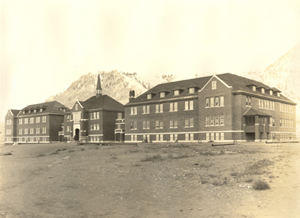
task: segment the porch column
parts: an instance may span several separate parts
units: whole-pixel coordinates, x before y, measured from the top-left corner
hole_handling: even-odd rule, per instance
[[[256,114],[255,119],[255,142],[260,142],[260,138],[259,125],[259,118]]]

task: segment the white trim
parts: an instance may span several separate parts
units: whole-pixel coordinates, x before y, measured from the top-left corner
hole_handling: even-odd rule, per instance
[[[178,100],[178,101],[182,100],[191,99],[198,99],[198,96],[195,92],[194,95],[190,96],[179,97],[163,99],[156,100],[150,101],[143,101],[131,103],[130,102],[125,105],[124,107],[130,107],[136,105],[145,105],[149,103],[168,102],[172,102]]]
[[[209,80],[202,88],[202,89],[197,92],[201,92],[210,82],[213,78],[216,78],[217,79],[224,85],[228,88],[232,88],[232,86],[229,86],[222,80],[216,75],[213,75]]]
[[[10,112],[13,117],[14,117],[14,115],[11,110],[10,108],[9,110]],[[19,113],[20,113],[20,112],[19,111]]]
[[[247,108],[249,109],[242,115],[244,116],[252,107]]]
[[[270,133],[274,133],[285,134],[283,133],[289,134],[293,133],[296,134],[298,132],[294,131],[296,132],[275,132],[271,131]]]
[[[136,135],[143,135],[148,134],[146,135],[150,134],[152,135],[161,134],[165,135],[166,134],[185,134],[190,133],[188,134],[203,133],[217,133],[217,132],[221,133],[224,132],[222,133],[229,132],[244,132],[244,130],[221,130],[219,131],[202,131],[186,132],[162,132],[164,133],[159,132],[155,132],[149,133],[150,132],[144,133],[146,132],[134,133],[125,133],[125,136]]]

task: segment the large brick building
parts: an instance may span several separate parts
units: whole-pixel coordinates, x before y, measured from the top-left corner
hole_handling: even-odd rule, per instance
[[[280,90],[268,86],[263,83],[228,73],[224,74],[186,80],[163,84],[158,85],[141,95],[135,98],[133,92],[130,93],[129,103],[125,105],[125,141],[140,141],[144,140],[151,141],[226,141],[230,140],[249,141],[274,140],[290,140],[294,138],[296,133],[296,114],[295,103],[281,94]]]
[[[61,129],[62,124],[64,119],[64,114],[70,110],[67,107],[56,101],[42,103],[29,105],[21,110],[8,110],[5,119],[5,142],[8,143],[18,142],[23,143],[37,143],[44,142],[58,141],[58,133]]]
[[[96,91],[96,95],[90,98],[85,101],[76,101],[71,110],[71,112],[65,115],[64,124],[64,138],[68,140],[73,140],[84,142],[108,142],[115,141],[116,137],[115,132],[117,135],[119,140],[123,139],[124,130],[121,129],[115,130],[116,125],[116,121],[120,121],[124,120],[124,106],[120,103],[107,95],[102,95],[102,90],[100,81],[100,77],[98,74],[97,86]]]

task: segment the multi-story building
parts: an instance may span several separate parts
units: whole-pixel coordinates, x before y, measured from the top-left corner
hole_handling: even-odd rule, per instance
[[[263,83],[228,73],[224,74],[186,80],[163,84],[158,85],[134,99],[134,92],[130,93],[129,103],[125,105],[125,140],[128,141],[200,141],[220,141],[237,140],[242,141],[281,140],[290,140],[295,137],[296,129],[296,114],[295,103],[281,94],[280,90],[268,86]]]
[[[110,142],[115,140],[115,126],[116,120],[124,118],[124,106],[120,103],[107,95],[102,95],[102,90],[100,81],[100,77],[98,74],[97,86],[96,91],[96,95],[90,98],[85,101],[76,101],[71,110],[71,112],[65,115],[64,124],[64,137],[68,140],[72,140],[84,142]],[[122,133],[124,135],[124,129]]]
[[[21,110],[8,110],[5,119],[5,142],[8,143],[16,142],[25,143],[37,143],[44,142],[58,141],[58,133],[61,129],[61,125],[64,118],[64,114],[70,110],[60,103],[56,101],[42,103],[29,105]]]

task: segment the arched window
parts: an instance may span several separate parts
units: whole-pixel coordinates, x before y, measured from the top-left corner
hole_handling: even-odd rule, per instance
[[[218,89],[217,88],[217,86],[216,81],[213,81],[212,84],[212,90]]]

